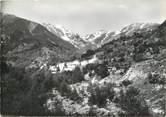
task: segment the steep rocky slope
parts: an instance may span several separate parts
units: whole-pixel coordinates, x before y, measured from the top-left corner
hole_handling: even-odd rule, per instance
[[[59,25],[55,25],[55,26],[48,23],[43,23],[43,27],[44,25],[49,31],[53,33],[57,36],[70,43],[80,50],[80,52],[85,52],[89,49],[94,50],[98,48],[99,47],[100,47],[106,43],[107,43],[113,40],[118,38],[120,33],[119,31],[114,32],[110,31],[106,31],[102,30],[92,34],[88,34],[84,36],[80,35],[76,33],[76,34],[71,31],[68,30],[63,27],[64,26]]]
[[[64,28],[63,26],[59,25],[54,25],[56,26],[46,23],[42,24],[51,32],[53,33],[64,40],[68,41],[70,43],[84,52],[89,49],[96,49],[107,43],[117,39],[121,36],[124,35],[132,36],[135,32],[140,33],[151,31],[157,27],[159,25],[155,23],[138,23],[132,24],[123,28],[122,30],[113,32],[114,31],[107,31],[101,30],[95,33],[91,34],[87,34],[86,36],[82,36],[78,34],[76,34]]]
[[[11,15],[5,14],[3,14],[1,20],[1,26],[0,30],[2,31],[1,38],[1,47],[3,54],[7,57],[10,62],[16,65],[21,64],[25,64],[27,65],[33,62],[37,61],[43,63],[50,61],[55,62],[55,63],[59,61],[68,60],[71,58],[69,57],[75,56],[77,52],[77,50],[73,45],[68,42],[63,40],[57,36],[47,30],[46,28],[39,24],[28,20]]]
[[[96,49],[96,45],[84,39],[84,37],[83,37],[76,33],[76,34],[64,28],[63,26],[59,25],[54,25],[56,26],[46,23],[44,23],[43,26],[44,26],[51,32],[62,39],[69,42],[70,43],[80,50],[80,52],[84,52],[89,49]]]
[[[117,39],[120,35],[119,36],[120,32],[118,31],[114,32],[110,31],[106,31],[102,30],[100,31],[99,31],[93,34],[88,34],[85,38],[84,36],[85,40],[86,40],[94,44],[98,47],[100,47],[105,44],[113,40]]]

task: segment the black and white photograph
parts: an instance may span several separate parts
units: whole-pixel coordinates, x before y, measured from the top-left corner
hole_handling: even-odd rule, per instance
[[[0,95],[0,116],[4,117],[27,116],[78,116],[125,117],[166,117],[166,0],[0,0]]]

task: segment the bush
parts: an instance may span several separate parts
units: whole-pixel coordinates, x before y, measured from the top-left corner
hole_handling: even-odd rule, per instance
[[[53,80],[55,87],[59,87],[62,81],[63,83],[64,79],[66,83],[69,84],[73,84],[79,82],[84,81],[84,75],[79,67],[77,67],[72,71],[67,71],[60,73],[56,73],[58,74],[53,75]]]
[[[114,92],[112,87],[114,86],[111,84],[107,84],[103,87],[100,87],[96,85],[89,86],[89,91],[91,94],[91,96],[89,98],[89,103],[92,105],[99,105],[97,106],[101,107],[105,106],[106,102],[106,99],[112,100],[114,96],[115,92]]]
[[[142,116],[149,115],[148,107],[145,101],[139,94],[140,91],[136,88],[132,87],[129,87],[126,92],[125,94],[122,90],[120,93],[119,104],[122,109],[127,112],[128,115],[137,116]]]
[[[71,76],[72,83],[74,83],[84,81],[84,75],[79,67],[76,67],[72,73],[72,78]]]
[[[107,64],[99,64],[97,68],[96,70],[95,68],[95,73],[102,78],[104,78],[109,75],[108,69],[106,65]]]
[[[66,82],[67,81],[63,80],[60,85],[59,90],[62,95],[63,96],[64,96],[70,93],[70,88]]]
[[[0,62],[0,72],[1,74],[8,73],[9,72],[9,68],[7,64],[5,63],[7,62],[1,61]]]
[[[87,49],[87,52],[85,54],[81,55],[81,58],[85,59],[93,55],[94,54],[96,53],[94,51],[89,49],[88,51]]]
[[[133,60],[135,60],[137,62],[142,62],[140,61],[146,60],[143,56],[143,54],[141,53],[136,53],[135,55],[134,53]]]
[[[76,101],[81,101],[82,100],[78,93],[77,92],[75,88],[74,90],[70,91],[70,93],[68,97],[69,97],[69,99]]]
[[[104,78],[109,75],[108,69],[107,66],[108,63],[106,61],[105,63],[99,64],[90,64],[86,65],[83,69],[83,73],[85,74],[94,70],[95,74],[96,74],[102,78]]]
[[[166,82],[165,77],[160,75],[161,74],[155,73],[156,74],[149,73],[148,76],[149,83],[154,84],[161,84],[162,85],[166,84]]]
[[[42,115],[46,112],[45,111],[43,104],[45,103],[46,99],[43,96],[43,89],[42,91],[41,86],[43,79],[43,77],[34,76],[31,80],[29,73],[28,75],[23,68],[17,68],[11,67],[9,73],[5,74],[3,74],[2,81],[2,95],[1,95],[3,100],[2,101],[2,106],[3,104],[1,111],[2,114],[25,115]]]
[[[84,67],[83,68],[83,74],[86,74],[91,71],[97,68],[97,64],[88,64]]]
[[[52,116],[58,115],[59,116],[64,116],[65,114],[65,110],[63,108],[62,103],[59,99],[55,99],[54,97],[54,106],[53,104],[54,110],[50,112],[48,110],[47,114],[48,113],[47,115]]]
[[[129,86],[128,85],[132,84],[132,82],[128,80],[124,80],[123,82],[122,80],[122,84],[125,86]]]

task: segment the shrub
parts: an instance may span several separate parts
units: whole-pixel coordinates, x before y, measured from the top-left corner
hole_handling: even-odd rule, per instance
[[[73,82],[74,83],[84,81],[84,75],[79,67],[76,67],[72,73],[72,75],[71,79]]]
[[[59,116],[64,116],[65,114],[65,109],[64,111],[62,103],[59,99],[55,99],[54,97],[54,103],[53,107],[54,107],[53,111],[49,112],[48,110],[47,115],[52,116],[58,115]]]
[[[1,111],[4,114],[12,114],[16,115],[20,114],[25,115],[42,115],[46,112],[45,111],[43,104],[45,103],[46,99],[45,99],[43,94],[43,90],[41,89],[41,85],[44,78],[45,77],[40,76],[39,77],[37,73],[33,78],[30,78],[30,74],[26,73],[24,69],[22,68],[17,68],[11,67],[9,73],[5,74],[3,74],[2,81],[2,88],[3,86],[2,93],[2,100],[3,98],[2,105],[3,105]],[[41,96],[42,94],[43,96]]]
[[[145,101],[139,94],[140,91],[136,88],[132,87],[129,87],[126,92],[125,94],[122,90],[120,93],[119,104],[122,109],[127,112],[128,115],[136,116],[140,115],[139,116],[145,115],[143,116],[148,115],[149,115],[148,107]]]
[[[91,94],[91,96],[89,98],[89,103],[92,105],[98,105],[100,107],[105,106],[106,102],[106,99],[108,99],[112,100],[114,96],[115,92],[114,92],[112,87],[114,86],[111,84],[107,84],[103,87],[98,87],[100,86],[93,85],[89,87],[89,91]]]
[[[162,84],[160,85],[164,84],[162,85],[166,84],[166,82],[165,77],[160,75],[161,74],[155,73],[156,74],[149,73],[148,76],[149,83],[154,84]]]
[[[88,64],[84,67],[83,68],[83,74],[86,74],[91,71],[95,69],[96,69],[97,65],[98,64]]]
[[[0,72],[1,74],[8,73],[9,72],[9,68],[7,64],[5,63],[7,62],[1,61],[0,62]]]
[[[67,81],[63,80],[60,85],[59,89],[61,94],[64,96],[70,93],[70,88],[66,82]]]
[[[129,86],[128,85],[132,84],[132,82],[128,80],[124,80],[123,82],[122,80],[122,84],[125,86]]]
[[[140,53],[136,53],[135,55],[134,53],[133,60],[135,60],[136,62],[140,62],[147,59],[142,55],[144,54]]]
[[[95,73],[102,78],[104,78],[109,75],[108,69],[106,65],[107,64],[99,64],[97,68],[96,70],[95,68]]]
[[[83,73],[85,74],[94,70],[95,74],[96,74],[102,78],[104,78],[109,75],[109,72],[107,67],[108,63],[108,62],[105,61],[104,63],[100,64],[90,64],[86,65],[83,69]]]
[[[87,52],[85,54],[81,55],[81,58],[85,59],[93,55],[94,54],[96,53],[94,51],[89,49],[88,51],[87,49]]]
[[[81,101],[81,98],[77,92],[75,88],[74,90],[70,91],[70,93],[68,97],[69,97],[69,99],[76,101]]]

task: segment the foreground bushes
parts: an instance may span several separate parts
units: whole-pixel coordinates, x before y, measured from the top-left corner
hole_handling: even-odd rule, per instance
[[[2,86],[2,96],[1,94],[2,99],[1,106],[2,104],[1,111],[2,114],[23,115],[65,115],[64,111],[61,106],[61,102],[56,102],[54,106],[55,106],[56,110],[55,112],[48,112],[47,108],[45,108],[44,103],[45,105],[47,99],[50,98],[49,93],[52,89],[52,88],[56,88],[60,93],[63,96],[75,101],[81,101],[82,98],[79,95],[75,89],[71,91],[69,84],[75,83],[81,80],[84,80],[81,70],[78,67],[75,71],[71,72],[66,72],[53,75],[51,74],[47,71],[36,71],[36,72],[32,74],[25,71],[24,68],[18,68],[10,67],[6,66],[8,70],[2,74],[2,78],[1,82]],[[122,91],[121,90],[119,98],[118,95],[115,103],[121,107],[128,115],[148,115],[148,107],[145,102],[143,98],[140,95],[140,94],[139,90],[133,87],[129,87],[130,82],[126,81],[124,85],[128,86],[126,92]],[[105,83],[102,87],[96,84],[92,85],[91,83],[88,88],[88,92],[91,94],[89,98],[89,105],[96,105],[99,107],[105,107],[107,100],[113,101],[114,103],[116,97],[115,93],[113,89],[114,88],[114,84],[109,83]]]
[[[43,70],[40,70],[33,73],[26,72],[24,68],[17,68],[9,66],[5,63],[4,63],[7,70],[2,72],[2,77],[1,82],[2,86],[1,97],[2,101],[1,102],[1,113],[5,115],[5,114],[18,115],[50,115],[51,113],[47,111],[47,110],[44,106],[44,105],[49,97],[47,94],[53,88],[57,88],[61,95],[68,97],[70,99],[74,100],[76,101],[81,99],[76,91],[77,90],[71,90],[68,84],[73,82],[74,83],[83,80],[83,75],[79,72],[82,72],[78,68],[74,71],[71,73],[53,75],[47,71]]]
[[[131,87],[130,87],[125,91],[127,92],[125,92],[121,90],[118,105],[119,103],[119,106],[128,114],[126,115],[139,116],[144,116],[149,115],[148,107],[144,99],[140,95],[139,96],[140,92],[137,88]]]
[[[2,83],[2,93],[1,97],[2,99],[2,106],[1,113],[4,114],[15,114],[13,115],[22,114],[27,115],[34,114],[38,114],[36,113],[42,114],[43,111],[44,113],[44,109],[42,105],[44,103],[43,101],[43,97],[39,97],[42,93],[41,94],[41,90],[39,87],[40,83],[39,82],[43,79],[37,79],[39,78],[35,79],[39,81],[35,82],[37,81],[32,81],[30,77],[26,74],[24,69],[14,68],[10,68],[9,72],[7,73],[3,73],[2,76],[1,85]]]
[[[109,84],[104,85],[106,86],[100,87],[97,85],[90,85],[89,88],[88,88],[91,95],[89,99],[90,106],[91,105],[98,105],[100,107],[106,106],[105,105],[107,101],[107,99],[112,100],[115,94],[114,90],[113,89],[113,84],[109,83]]]

